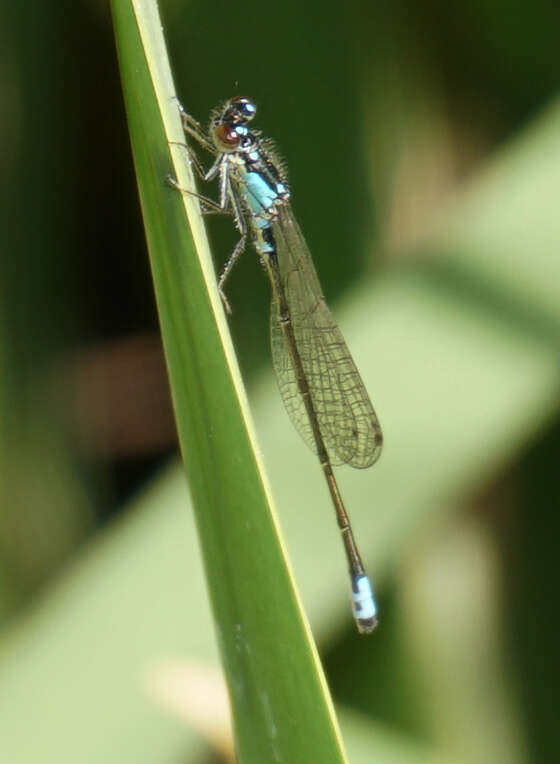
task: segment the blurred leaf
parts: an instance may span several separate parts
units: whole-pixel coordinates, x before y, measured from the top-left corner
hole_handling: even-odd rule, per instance
[[[447,752],[450,760],[467,762],[488,761],[521,764],[527,761],[527,730],[523,727],[512,662],[506,648],[508,632],[516,633],[516,625],[502,618],[503,576],[498,546],[491,525],[482,513],[474,517],[458,512],[435,531],[422,533],[398,576],[399,589],[398,620],[401,640],[412,670],[408,676],[408,691],[414,686],[427,734],[434,747]],[[477,735],[465,734],[465,730],[477,729]]]
[[[0,161],[2,168],[0,227],[2,234],[0,265],[0,620],[10,608],[20,606],[63,564],[90,529],[93,515],[89,491],[95,469],[86,470],[83,458],[75,453],[68,426],[68,397],[72,394],[66,368],[84,317],[75,313],[69,321],[77,291],[75,221],[80,209],[72,183],[74,163],[79,147],[79,120],[74,109],[68,109],[68,93],[59,86],[67,71],[71,45],[67,32],[68,18],[58,19],[50,7],[39,3],[33,10],[33,31],[29,26],[29,9],[19,5],[7,8],[3,20],[3,40],[0,69],[3,114],[9,115],[0,127]],[[41,115],[41,130],[30,115]]]
[[[376,761],[386,764],[443,764],[449,760],[428,747],[404,735],[399,734],[383,725],[373,722],[365,716],[342,708],[338,712],[344,736],[348,743],[348,755],[352,764],[371,764],[374,755]]]
[[[560,304],[556,280],[560,271],[560,260],[558,256],[558,225],[556,220],[557,190],[560,179],[560,101],[557,100],[527,129],[492,162],[446,212],[441,221],[441,230],[428,246],[433,251],[446,253],[441,276],[449,279],[451,286],[463,294],[468,291],[470,298],[482,309],[489,310],[515,327],[552,346],[560,340]]]
[[[1,645],[0,737],[3,759],[21,764],[40,760],[44,762],[133,763],[171,760],[179,752],[195,756],[206,748],[201,735],[163,710],[153,692],[153,677],[169,661],[186,654],[201,664],[218,662],[194,524],[182,470],[175,469],[163,474],[121,520],[114,523],[88,550],[44,602],[16,624]]]

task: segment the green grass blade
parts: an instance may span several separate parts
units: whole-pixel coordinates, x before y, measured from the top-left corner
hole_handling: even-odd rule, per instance
[[[344,761],[330,702],[312,640],[303,619],[270,510],[266,485],[255,454],[244,396],[214,284],[214,277],[200,226],[196,229],[202,257],[195,257],[187,224],[186,207],[193,222],[196,217],[196,206],[165,184],[169,172],[185,185],[189,182],[183,148],[172,146],[176,165],[172,167],[169,142],[183,140],[157,9],[153,3],[114,0],[113,7],[118,50],[137,175],[181,448],[188,471],[211,599],[231,701],[239,760],[243,762]]]

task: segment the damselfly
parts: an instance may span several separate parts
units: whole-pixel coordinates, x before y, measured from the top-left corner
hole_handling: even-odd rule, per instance
[[[271,319],[271,341],[274,366],[284,404],[297,430],[317,454],[330,491],[350,570],[354,615],[359,632],[371,632],[377,624],[377,606],[354,537],[348,516],[331,465],[348,464],[357,468],[368,468],[378,459],[382,444],[381,428],[363,383],[344,340],[325,302],[308,248],[292,212],[285,168],[276,156],[273,143],[248,125],[256,114],[256,107],[248,98],[234,97],[212,113],[208,132],[181,108],[185,132],[216,157],[206,173],[195,154],[188,150],[194,166],[205,182],[219,178],[219,202],[200,196],[204,211],[231,213],[241,236],[219,278],[218,288],[226,309],[231,312],[223,289],[229,273],[244,249],[249,234],[270,280],[272,292]]]

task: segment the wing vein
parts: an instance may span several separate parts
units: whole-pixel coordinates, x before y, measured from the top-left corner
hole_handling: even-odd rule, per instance
[[[280,210],[278,219],[273,222],[273,233],[276,242],[280,275],[288,304],[297,348],[308,383],[313,406],[330,460],[334,464],[348,464],[357,468],[368,467],[375,462],[381,451],[382,438],[380,426],[366,390],[346,344],[327,306],[305,241],[288,205]],[[299,433],[313,450],[317,450],[311,426],[280,319],[278,302],[273,295],[271,311],[271,341],[274,366],[282,399],[290,417]]]

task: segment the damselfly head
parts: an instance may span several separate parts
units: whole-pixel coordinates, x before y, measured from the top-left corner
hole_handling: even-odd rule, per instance
[[[224,105],[213,112],[209,132],[219,152],[230,153],[241,151],[246,152],[250,151],[255,143],[255,139],[246,125],[252,120],[256,112],[256,107],[250,99],[243,97],[232,97]]]
[[[236,125],[222,122],[213,125],[209,131],[218,151],[222,153],[249,152],[254,148],[256,141],[250,130],[245,126],[240,124]]]
[[[246,124],[252,120],[256,113],[256,106],[249,98],[237,96],[228,100],[224,106],[221,115],[221,121],[226,122],[232,125],[242,125]]]

